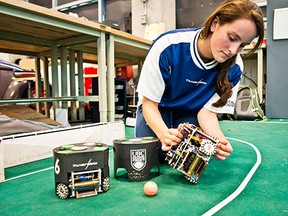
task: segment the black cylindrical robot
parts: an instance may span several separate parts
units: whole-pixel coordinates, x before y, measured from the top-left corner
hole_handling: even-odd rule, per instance
[[[71,197],[75,197],[78,198],[96,195],[100,192],[104,192],[108,191],[110,187],[109,166],[108,159],[109,161],[109,146],[101,143],[88,142],[86,143],[81,143],[65,145],[58,147],[53,150],[54,160],[54,166],[55,186],[56,194],[59,198],[64,199]]]
[[[141,181],[145,181],[150,179],[150,170],[154,167],[158,167],[158,174],[160,174],[159,160],[158,151],[158,139],[153,137],[141,137],[137,138],[133,138],[117,139],[113,141],[114,151],[114,175],[117,179],[117,172],[118,168],[125,168],[127,172],[128,176],[128,180],[136,182]]]

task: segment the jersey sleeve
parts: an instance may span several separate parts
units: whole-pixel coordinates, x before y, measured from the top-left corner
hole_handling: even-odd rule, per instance
[[[212,104],[216,102],[220,98],[218,94],[216,92],[213,96],[204,106],[207,109],[211,111],[216,113],[220,113],[233,114],[236,102],[238,89],[240,85],[240,81],[237,85],[232,88],[232,95],[228,100],[226,104],[222,107],[218,107],[218,108],[213,106]]]
[[[165,82],[163,78],[164,72],[166,75],[170,73],[169,68],[169,63],[167,64],[161,63],[162,61],[166,61],[164,50],[166,47],[166,41],[164,36],[158,40],[154,42],[147,55],[144,62],[141,72],[139,81],[137,86],[137,90],[139,97],[140,104],[143,96],[144,96],[153,101],[159,103],[161,100],[165,87]]]
[[[218,94],[216,92],[212,97],[204,106],[207,109],[211,111],[216,113],[220,113],[233,114],[235,108],[238,90],[240,85],[240,80],[243,69],[243,62],[241,57],[239,53],[236,58],[236,62],[235,67],[231,70],[233,70],[233,72],[229,74],[229,80],[233,85],[234,86],[232,89],[232,96],[228,99],[226,104],[222,107],[219,107],[217,108],[211,105],[214,103],[220,98]]]

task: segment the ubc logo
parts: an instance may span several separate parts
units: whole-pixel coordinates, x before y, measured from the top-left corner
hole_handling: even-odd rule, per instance
[[[131,165],[135,170],[140,171],[146,166],[146,149],[139,149],[135,150],[130,150],[130,157]]]

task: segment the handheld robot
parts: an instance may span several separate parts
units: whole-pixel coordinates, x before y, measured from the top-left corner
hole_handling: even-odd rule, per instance
[[[184,174],[185,178],[193,184],[197,184],[198,179],[200,178],[204,171],[207,166],[211,156],[215,154],[216,150],[216,147],[219,141],[216,137],[210,136],[206,134],[198,127],[192,124],[184,123],[181,132],[183,134],[183,138],[177,148],[173,148],[170,150],[168,152],[165,159],[172,168],[178,170]]]

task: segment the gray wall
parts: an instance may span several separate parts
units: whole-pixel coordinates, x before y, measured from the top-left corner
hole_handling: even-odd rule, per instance
[[[204,22],[209,15],[215,10],[215,8],[219,6],[224,0],[176,0],[176,28],[185,28],[198,27],[202,27]]]
[[[288,39],[284,40],[273,40],[273,21],[274,9],[279,8],[288,8],[288,0],[275,0],[273,1],[267,1],[267,40],[268,38],[267,47],[267,74],[266,97],[266,114],[268,118],[288,118],[288,64]]]

